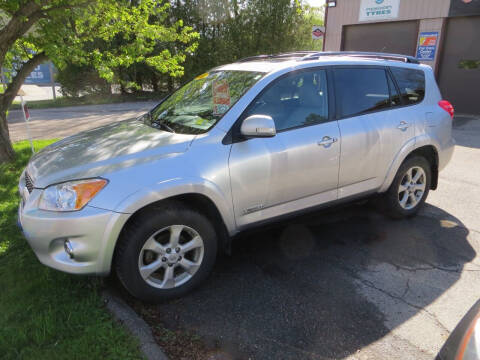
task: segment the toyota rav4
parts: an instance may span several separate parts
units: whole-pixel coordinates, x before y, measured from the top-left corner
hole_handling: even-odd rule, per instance
[[[277,55],[257,56],[216,68],[197,77],[164,99],[151,111],[136,119],[119,122],[71,136],[47,147],[33,156],[20,179],[19,222],[29,243],[40,261],[46,265],[68,273],[106,275],[114,271],[128,291],[140,299],[155,301],[182,295],[201,283],[213,268],[217,252],[228,249],[233,236],[246,229],[308,210],[375,195],[385,213],[395,218],[412,216],[420,209],[430,191],[437,187],[438,174],[451,158],[454,146],[451,132],[454,107],[442,98],[431,68],[407,56],[390,54],[297,52]]]

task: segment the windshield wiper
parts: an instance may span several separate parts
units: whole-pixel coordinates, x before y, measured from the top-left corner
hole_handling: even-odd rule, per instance
[[[154,124],[158,125],[158,127],[162,128],[168,131],[168,132],[175,133],[175,131],[169,126],[165,123],[163,122],[154,122]]]

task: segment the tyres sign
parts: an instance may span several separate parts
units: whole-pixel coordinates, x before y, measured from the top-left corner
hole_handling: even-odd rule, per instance
[[[398,17],[400,0],[361,0],[359,16],[359,21],[372,21],[390,19]]]

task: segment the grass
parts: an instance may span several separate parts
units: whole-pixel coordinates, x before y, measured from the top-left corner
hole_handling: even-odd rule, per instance
[[[46,100],[28,101],[28,107],[31,109],[55,108],[72,106],[91,105],[95,105],[117,103],[136,101],[159,100],[165,95],[161,93],[147,92],[141,92],[143,93],[125,94],[116,94],[108,96],[90,95],[75,98],[65,97],[59,97],[54,100],[52,99]],[[20,105],[20,101],[14,101],[9,110],[16,110],[21,109]]]
[[[142,358],[136,341],[128,335],[122,327],[113,321],[110,315],[105,309],[99,293],[102,287],[102,281],[98,279],[69,275],[48,268],[40,264],[16,225],[18,197],[17,193],[17,181],[31,154],[29,143],[25,141],[13,144],[17,155],[14,162],[0,165],[0,339],[0,358],[5,359],[135,359]],[[36,150],[46,146],[54,140],[35,141]]]

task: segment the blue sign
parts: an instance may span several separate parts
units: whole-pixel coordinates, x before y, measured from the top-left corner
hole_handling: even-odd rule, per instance
[[[46,63],[37,66],[24,81],[25,84],[50,84],[51,82],[51,77],[50,68],[48,63]]]
[[[419,37],[417,50],[417,54],[416,56],[418,60],[423,61],[432,61],[435,59],[435,55],[438,41],[438,32],[421,32]]]
[[[51,73],[49,64],[45,63],[37,66],[24,81],[24,84],[51,84]],[[2,69],[4,70],[4,77],[0,81],[7,84],[10,80],[10,71],[6,69]],[[12,72],[11,76],[15,76],[16,72]]]

